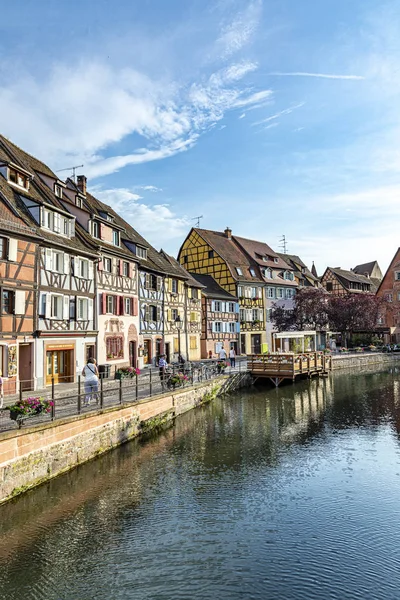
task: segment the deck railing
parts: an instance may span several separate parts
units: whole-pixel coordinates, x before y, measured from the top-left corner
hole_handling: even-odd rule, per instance
[[[254,354],[248,356],[248,366],[250,371],[256,374],[269,376],[294,377],[298,375],[330,371],[332,367],[332,359],[330,355],[322,352],[311,352],[298,354],[290,353]]]

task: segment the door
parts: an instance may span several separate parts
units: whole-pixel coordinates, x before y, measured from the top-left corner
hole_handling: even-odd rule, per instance
[[[19,344],[19,353],[18,372],[19,380],[22,391],[33,390],[33,381],[32,358],[32,344]]]
[[[244,355],[246,354],[246,336],[245,334],[241,334],[241,339],[240,337],[241,345],[241,354]]]
[[[261,352],[261,334],[252,334],[251,337],[251,350],[252,354],[260,354]]]
[[[167,364],[171,362],[170,357],[171,356],[170,349],[170,342],[167,342],[165,345],[165,350]]]
[[[136,368],[137,364],[136,342],[134,341],[130,341],[129,344],[129,358],[130,366]]]
[[[159,358],[162,353],[162,339],[158,339],[160,338],[156,339],[156,360],[158,361]]]
[[[144,364],[150,364],[151,362],[151,340],[144,340]]]
[[[54,378],[54,384],[73,381],[72,367],[73,363],[72,359],[73,355],[72,349],[67,351],[63,350],[46,351],[46,384],[49,386]]]

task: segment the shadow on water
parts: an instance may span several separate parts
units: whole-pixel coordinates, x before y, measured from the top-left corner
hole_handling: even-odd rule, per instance
[[[381,541],[356,558],[359,576],[348,569],[348,559],[338,553],[341,539],[356,553],[358,546],[350,535],[357,536],[357,523],[367,524],[371,545],[379,536],[372,523],[373,507],[367,503],[380,491],[369,478],[370,468],[379,469],[380,476],[396,477],[400,426],[400,387],[397,367],[380,372],[346,373],[271,390],[252,389],[221,399],[177,418],[172,427],[134,441],[53,480],[0,507],[0,597],[15,600],[26,598],[53,600],[188,598],[271,598],[275,599],[340,598],[396,598],[390,595],[400,579],[397,574],[368,596],[371,578],[370,550],[379,561],[379,551],[387,552]],[[373,457],[364,458],[370,446],[375,451]],[[347,509],[353,512],[354,524],[349,523]],[[359,472],[349,472],[358,463]],[[397,480],[393,492],[400,492]],[[357,484],[362,492],[356,499]]]

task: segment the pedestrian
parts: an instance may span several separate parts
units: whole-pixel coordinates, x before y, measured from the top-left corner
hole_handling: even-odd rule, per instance
[[[158,364],[159,370],[159,374],[162,387],[164,387],[164,383],[166,378],[166,370],[168,366],[168,364],[165,358],[165,354],[161,354],[159,360]]]
[[[209,350],[208,357],[210,359],[212,359],[212,350]]]
[[[90,405],[92,399],[96,398],[96,403],[98,400],[98,390],[99,374],[98,369],[96,365],[96,360],[93,358],[89,358],[85,366],[82,371],[82,374],[85,378],[84,386],[85,388],[85,398],[84,405],[86,406]]]
[[[222,346],[219,353],[219,359],[222,360],[226,360],[227,358],[227,354],[225,348],[224,350],[224,346]]]
[[[0,369],[0,408],[4,407],[3,406],[4,400],[4,388],[3,383],[2,372]]]
[[[230,350],[229,355],[231,368],[233,367],[234,369],[235,365],[235,359],[236,355],[235,350],[233,347]]]

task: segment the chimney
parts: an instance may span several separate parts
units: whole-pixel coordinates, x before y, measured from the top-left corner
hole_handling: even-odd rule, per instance
[[[77,178],[77,186],[81,193],[86,196],[87,186],[87,180],[86,176],[82,175],[78,175]]]
[[[224,235],[229,239],[231,239],[232,235],[232,230],[228,227],[227,227],[224,232]]]

